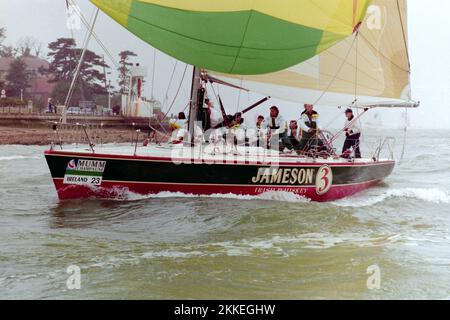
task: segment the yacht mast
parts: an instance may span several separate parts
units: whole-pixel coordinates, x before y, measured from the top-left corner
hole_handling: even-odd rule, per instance
[[[191,94],[190,106],[189,117],[189,121],[188,125],[189,131],[190,143],[192,147],[194,147],[196,122],[198,121],[198,117],[199,109],[202,107],[200,99],[201,91],[200,93],[201,87],[201,69],[194,66],[193,71],[192,85]]]

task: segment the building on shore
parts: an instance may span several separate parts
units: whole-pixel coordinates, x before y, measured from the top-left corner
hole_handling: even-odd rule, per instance
[[[121,112],[124,117],[148,118],[158,116],[162,113],[162,103],[154,98],[148,99],[143,95],[145,79],[148,73],[148,69],[138,64],[131,67],[130,74],[130,90],[128,95],[122,95],[122,108]]]
[[[49,68],[49,62],[44,59],[34,56],[21,57],[26,64],[30,77],[30,87],[24,91],[24,99],[31,100],[37,105],[42,107],[47,105],[55,84],[50,82],[50,77],[42,73],[41,70]],[[0,82],[6,82],[6,77],[9,71],[11,63],[16,59],[11,57],[7,57],[5,58],[0,58]]]

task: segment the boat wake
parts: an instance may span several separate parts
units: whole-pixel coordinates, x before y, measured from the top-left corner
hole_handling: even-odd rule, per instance
[[[300,195],[288,192],[278,191],[272,191],[256,195],[215,194],[209,195],[200,195],[188,194],[180,192],[162,192],[155,194],[144,195],[132,192],[127,188],[118,187],[105,191],[105,200],[120,201],[139,201],[153,199],[175,199],[179,198],[216,199],[228,199],[244,201],[271,201],[293,203],[310,203],[312,201]],[[392,199],[406,199],[419,200],[425,202],[437,204],[450,204],[450,193],[444,190],[436,188],[400,188],[396,189],[374,189],[364,193],[348,198],[328,203],[340,207],[368,207],[376,205]],[[91,187],[97,194],[99,190],[97,187]],[[91,200],[99,200],[99,196],[95,196]]]
[[[221,194],[203,195],[197,195],[178,192],[161,192],[157,194],[143,195],[133,192],[126,188],[114,188],[108,192],[108,198],[117,201],[139,201],[151,199],[184,198],[197,198],[228,199],[252,201],[256,200],[298,203],[311,203],[309,199],[294,193],[278,191],[271,191],[256,196],[250,195]],[[367,207],[375,205],[394,198],[413,199],[438,204],[450,204],[450,194],[442,189],[434,188],[401,188],[397,189],[386,190],[381,193],[376,193],[377,189],[348,198],[332,202],[332,204],[341,207]],[[93,200],[98,199],[96,196]],[[94,189],[97,187],[91,187]]]
[[[438,204],[450,204],[450,194],[442,189],[434,188],[402,188],[398,189],[386,190],[380,194],[372,195],[369,193],[362,195],[358,195],[350,198],[337,201],[333,204],[343,207],[366,207],[373,206],[388,200],[398,198],[418,200]]]
[[[41,159],[40,157],[32,156],[7,156],[5,157],[0,157],[0,161],[9,161],[20,160]]]
[[[381,237],[365,237],[353,234],[347,234],[337,235],[325,233],[312,233],[293,236],[277,236],[267,239],[245,239],[234,241],[227,241],[196,245],[184,245],[174,248],[163,248],[152,250],[148,250],[139,254],[128,254],[101,259],[85,267],[88,268],[116,268],[128,264],[139,264],[146,260],[181,259],[226,257],[238,257],[267,256],[288,257],[304,250],[324,250],[336,247],[354,247],[367,248],[384,247],[404,242],[404,237],[399,234]]]
[[[137,194],[127,190],[122,190],[119,195],[116,200],[121,201],[125,200],[130,201],[137,201],[151,199],[179,198],[201,198],[224,199],[244,200],[248,201],[259,200],[269,201],[288,202],[294,202],[309,203],[310,200],[302,196],[293,193],[285,192],[268,192],[255,196],[246,195],[224,194],[202,195],[187,194],[179,192],[162,192],[157,194],[149,195],[143,195]]]

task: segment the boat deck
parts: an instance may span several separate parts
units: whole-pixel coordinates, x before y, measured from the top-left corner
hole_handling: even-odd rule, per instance
[[[294,153],[284,153],[259,147],[239,147],[235,148],[213,145],[207,145],[197,146],[193,148],[180,145],[167,144],[159,145],[139,146],[137,147],[130,144],[110,144],[94,147],[95,153],[90,150],[88,146],[64,146],[61,151],[58,146],[53,149],[55,153],[91,155],[106,157],[143,158],[150,159],[170,159],[174,161],[185,159],[199,160],[209,162],[230,162],[228,163],[241,162],[277,163],[289,163],[296,164],[300,163],[329,164],[340,164],[344,163],[361,164],[379,162],[392,162],[392,160],[382,159],[375,161],[371,158],[355,159],[349,160],[337,157],[319,158],[315,158],[300,156]]]

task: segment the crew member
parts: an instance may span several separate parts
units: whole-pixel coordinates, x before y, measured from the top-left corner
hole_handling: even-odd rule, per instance
[[[216,128],[224,122],[221,112],[218,110],[216,110],[212,102],[209,98],[206,98],[204,102],[204,106],[201,112],[201,119],[203,128],[204,138],[205,142],[209,142],[210,136],[212,132],[211,129]]]
[[[187,125],[187,118],[184,112],[180,112],[176,118],[169,121],[170,127],[171,130],[173,131],[178,129],[185,128]]]
[[[299,150],[300,142],[298,138],[298,124],[296,120],[291,120],[289,127],[288,132],[286,136],[283,140],[284,145],[287,149],[292,150],[298,151]]]
[[[314,110],[314,106],[310,104],[304,104],[305,111],[301,115],[300,122],[300,126],[301,132],[299,150],[304,151],[308,151],[319,144],[319,140],[317,135],[320,129],[319,120],[319,114]]]
[[[265,120],[264,116],[260,115],[259,115],[257,119],[256,126],[257,129],[263,129],[264,122]]]
[[[243,128],[244,118],[243,120],[242,114],[240,111],[233,116],[232,120],[229,125],[230,130],[231,129],[234,129]]]
[[[351,155],[353,150],[355,154],[355,158],[361,158],[360,144],[361,130],[354,116],[352,109],[348,109],[344,112],[347,119],[344,130],[346,135],[346,139],[344,144],[342,153],[344,158],[349,158]]]
[[[207,105],[209,112],[211,128],[214,128],[219,125],[224,121],[223,116],[220,110],[217,109],[212,102],[208,99],[206,99]]]
[[[204,104],[202,108],[199,108],[199,114],[198,121],[199,119],[202,123],[202,128],[203,132],[205,132],[211,128],[211,110],[213,107],[212,102],[207,97],[204,101]]]
[[[185,137],[187,133],[187,118],[184,112],[181,112],[177,115],[179,116],[175,119],[171,119],[169,122],[170,126],[170,130],[173,132],[172,137],[172,142],[173,144],[177,144],[183,142]]]
[[[272,106],[270,109],[270,115],[266,121],[267,128],[270,132],[270,147],[274,150],[283,150],[284,146],[282,145],[281,140],[285,138],[286,134],[287,124],[284,119],[281,115],[277,106]]]
[[[265,120],[264,116],[260,115],[257,118],[256,122],[255,127],[248,130],[249,142],[251,146],[255,146],[260,147],[267,145],[267,143],[265,143],[266,133],[267,135],[267,129],[265,125]]]
[[[244,124],[244,119],[241,112],[238,112],[233,116],[231,121],[229,124],[228,138],[229,138],[233,137],[234,141],[234,145],[243,144],[247,143],[246,142],[246,128]]]

